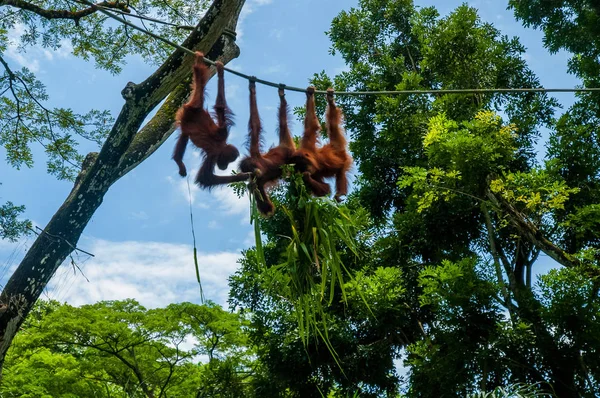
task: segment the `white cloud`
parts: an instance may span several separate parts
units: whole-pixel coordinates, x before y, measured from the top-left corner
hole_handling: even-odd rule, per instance
[[[54,56],[54,54],[50,51],[46,49],[43,49],[43,54],[46,58],[48,60],[52,60]]]
[[[14,250],[19,246],[20,242],[13,242],[6,240],[1,240],[0,238],[0,253],[5,252],[13,251]]]
[[[283,70],[283,66],[280,64],[274,64],[276,65],[272,65],[263,70],[264,74],[268,74],[267,75],[271,74],[275,74],[280,72]]]
[[[191,196],[192,203],[197,206],[205,209],[209,207],[204,201],[196,201],[200,192],[199,188],[194,183],[194,179],[197,172],[201,165],[201,154],[200,150],[196,149],[191,145],[189,144],[184,161],[188,175],[187,177],[182,178],[176,174],[167,176],[167,182],[173,186],[179,194],[179,197],[189,204]],[[188,186],[188,180],[189,182],[189,189]]]
[[[238,216],[239,215],[243,215],[242,224],[249,222],[249,201],[247,195],[239,197],[236,194],[229,186],[221,186],[216,188],[211,192],[220,210],[223,210],[225,214]],[[230,175],[237,165],[235,161],[229,165],[228,169],[222,172],[223,175]]]
[[[250,210],[249,201],[247,195],[239,197],[235,194],[231,188],[224,186],[226,187],[218,187],[214,189],[213,193],[219,208],[221,210],[228,215],[243,215],[241,222],[241,224],[245,224],[249,223],[250,217]]]
[[[48,297],[68,302],[73,305],[93,303],[102,300],[115,300],[134,298],[143,305],[151,308],[164,306],[170,303],[184,301],[199,302],[200,298],[193,257],[193,248],[189,245],[154,242],[145,242],[133,241],[117,242],[95,239],[86,246],[96,257],[80,261],[76,259],[78,265],[89,280],[89,282],[67,262],[58,270],[48,286]],[[227,278],[237,270],[240,253],[236,252],[198,253],[199,268],[205,297],[221,305],[226,306],[228,291]]]
[[[147,213],[143,211],[138,211],[140,212],[133,212],[130,214],[130,218],[136,220],[144,221],[149,219],[149,217]]]
[[[242,43],[243,33],[244,29],[243,28],[244,22],[247,17],[255,11],[257,7],[263,6],[271,4],[273,0],[251,0],[246,2],[240,14],[239,21],[237,29],[237,40],[238,44]]]
[[[8,40],[6,52],[7,56],[12,59],[20,65],[28,68],[33,72],[39,71],[39,61],[30,54],[26,57],[23,53],[21,53],[18,47],[20,41],[20,37],[25,33],[25,28],[23,24],[16,24],[13,29],[8,32]]]
[[[70,57],[73,51],[73,47],[71,42],[70,41],[66,39],[62,39],[61,41],[60,39],[60,48],[59,48],[53,52],[57,57],[62,58],[66,58]]]
[[[269,36],[274,38],[278,41],[281,41],[283,37],[283,33],[284,33],[283,29],[272,29],[269,34]]]
[[[33,58],[30,54],[26,56],[18,50],[16,45],[9,44],[7,50],[7,54],[9,58],[11,58],[19,64],[20,66],[28,68],[31,72],[35,73],[39,72],[40,69],[38,60]]]
[[[27,49],[27,53],[21,52],[19,48],[20,38],[25,32],[25,28],[23,24],[16,24],[13,29],[8,32],[8,41],[6,53],[8,58],[12,59],[21,66],[26,68],[35,73],[40,72],[40,62],[52,61],[54,57],[65,58],[69,57],[71,55],[73,48],[69,40],[63,39],[60,42],[60,47],[56,50],[51,51],[38,45]]]
[[[194,155],[194,159],[186,161],[186,166],[190,180],[191,199],[194,206],[206,209],[219,209],[224,215],[235,216],[243,215],[241,222],[243,225],[249,223],[249,202],[246,194],[240,198],[234,193],[233,189],[226,185],[214,187],[210,192],[201,190],[197,185],[193,183],[193,177],[200,166],[201,161],[199,151],[193,151]],[[168,176],[167,180],[170,184],[175,186],[180,198],[189,204],[190,198],[190,193],[188,190],[188,183],[186,178]],[[237,162],[229,163],[229,167],[222,171],[215,167],[215,174],[220,175],[231,175],[232,171],[237,169]]]
[[[189,203],[191,194],[191,200],[193,204],[195,202],[197,190],[193,189],[188,190],[188,182],[187,178],[182,178],[170,176],[166,177],[168,183],[175,186],[177,192],[179,197]],[[188,175],[190,170],[186,164],[186,168],[188,168]],[[190,189],[192,184],[190,183]]]
[[[255,242],[256,244],[254,229],[251,229],[248,233],[243,243],[244,246],[246,247],[250,247],[255,246]]]
[[[234,98],[237,97],[240,89],[240,86],[237,84],[231,84],[227,83],[226,85],[225,92],[226,92],[228,97],[230,98]]]

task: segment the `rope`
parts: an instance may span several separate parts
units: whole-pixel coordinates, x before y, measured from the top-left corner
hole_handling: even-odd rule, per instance
[[[490,88],[468,89],[439,89],[417,90],[374,91],[342,91],[334,93],[337,95],[360,96],[369,95],[400,95],[404,94],[411,95],[440,94],[465,94],[488,93],[519,93],[530,92],[537,93],[596,92],[600,92],[600,88],[543,88]],[[154,33],[138,26],[126,20],[115,15],[103,7],[96,5],[88,0],[76,0],[93,8],[94,8],[113,19],[142,32],[173,47],[191,55],[195,55],[195,52]],[[230,68],[224,67],[225,71],[250,81],[253,81],[270,87],[279,88],[283,85],[287,91],[306,92],[306,88],[302,88],[276,83],[239,72]],[[206,63],[213,66],[215,62],[207,58],[203,58]],[[315,94],[327,94],[326,90],[314,90]]]
[[[115,15],[108,11],[104,7],[100,7],[88,0],[76,0],[79,2],[87,5],[99,11],[104,14],[113,19],[142,32],[147,34],[152,37],[187,53],[194,55],[195,53],[191,50],[181,46],[180,45],[158,35],[152,32],[142,28],[120,17]],[[204,58],[205,62],[211,65],[214,65],[214,62]]]

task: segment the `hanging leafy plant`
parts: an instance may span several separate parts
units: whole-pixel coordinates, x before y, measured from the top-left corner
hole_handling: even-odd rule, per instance
[[[345,304],[347,300],[344,284],[353,279],[352,273],[343,260],[350,258],[355,262],[360,262],[362,257],[357,235],[368,216],[364,209],[353,211],[345,205],[340,205],[328,198],[315,198],[308,192],[300,175],[289,171],[282,189],[283,194],[281,199],[275,198],[278,215],[285,224],[288,232],[284,234],[277,234],[281,243],[278,247],[281,251],[277,260],[267,264],[262,244],[260,223],[262,219],[256,208],[252,197],[251,219],[254,226],[257,258],[268,286],[291,305],[298,322],[299,336],[306,347],[311,336],[317,336],[324,342],[337,362],[337,356],[328,339],[328,322],[326,307],[332,305],[337,298]],[[357,292],[368,306],[362,292]]]

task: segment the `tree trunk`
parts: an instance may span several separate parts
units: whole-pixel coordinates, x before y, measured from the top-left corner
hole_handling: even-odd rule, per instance
[[[104,197],[111,185],[146,159],[165,141],[174,130],[173,126],[175,111],[186,99],[190,90],[189,78],[194,60],[192,56],[177,49],[153,74],[140,84],[128,83],[122,93],[125,103],[109,135],[100,152],[88,154],[72,190],[65,201],[33,244],[7,283],[0,296],[0,373],[8,349],[21,324],[57,269],[72,252],[87,224],[102,202]],[[211,59],[221,59],[225,64],[239,55],[239,49],[234,41],[237,21],[245,0],[215,0],[206,14],[182,45],[189,49],[203,51]],[[145,127],[139,130],[144,119],[166,96],[170,95],[157,113]]]
[[[516,249],[514,261],[515,271],[495,242],[494,234],[489,213],[485,213],[488,231],[490,237],[492,254],[495,261],[502,261],[509,278],[509,287],[517,304],[515,311],[520,319],[531,325],[535,340],[535,345],[538,349],[545,367],[549,372],[548,380],[536,370],[531,370],[530,377],[537,379],[543,389],[559,397],[569,398],[578,396],[577,387],[575,381],[575,372],[576,364],[572,350],[559,347],[548,327],[541,316],[543,307],[523,278],[523,270],[531,264],[530,258],[534,251],[526,248],[523,243]],[[487,196],[499,212],[503,212],[527,244],[537,248],[564,266],[569,267],[578,267],[580,263],[544,237],[540,230],[521,214],[506,200],[499,195],[494,195],[488,188]],[[484,203],[483,208],[487,211]]]

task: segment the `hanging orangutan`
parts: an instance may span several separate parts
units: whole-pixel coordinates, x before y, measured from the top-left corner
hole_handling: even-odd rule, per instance
[[[306,114],[304,126],[304,132],[299,149],[293,154],[290,162],[295,164],[295,169],[303,174],[304,181],[315,196],[324,196],[330,194],[331,188],[323,179],[334,176],[336,180],[336,193],[334,197],[337,202],[341,201],[341,197],[346,195],[348,190],[347,173],[352,165],[352,159],[346,148],[347,143],[341,127],[342,117],[342,112],[335,104],[333,95],[334,91],[330,87],[327,91],[327,107],[326,118],[329,143],[321,147],[317,147],[317,135],[321,128],[316,114],[314,96],[315,88],[311,86],[307,90]]]
[[[224,89],[224,74],[223,65],[219,60],[215,63],[218,79],[218,90],[214,110],[217,123],[204,107],[205,89],[210,76],[210,72],[204,61],[204,54],[196,51],[196,57],[193,69],[193,88],[189,101],[180,108],[176,115],[176,119],[181,129],[181,133],[174,149],[173,158],[179,167],[179,173],[182,177],[187,175],[186,168],[182,160],[189,140],[195,145],[203,150],[204,154],[203,162],[196,177],[195,181],[200,187],[210,189],[216,185],[248,180],[251,174],[243,173],[227,176],[218,176],[214,174],[214,166],[217,165],[221,170],[225,170],[229,164],[238,158],[239,152],[235,146],[227,143],[230,128],[233,124],[232,119],[232,113],[226,103]]]
[[[288,164],[296,148],[288,126],[288,108],[283,85],[279,89],[280,103],[278,113],[278,121],[279,145],[271,148],[266,153],[262,153],[261,142],[262,127],[256,101],[256,88],[255,81],[251,79],[249,84],[250,98],[249,143],[249,156],[242,160],[240,164],[240,171],[254,174],[254,181],[250,184],[251,188],[255,189],[257,208],[263,215],[270,216],[274,211],[274,206],[264,188],[274,185],[282,175],[281,165]]]

